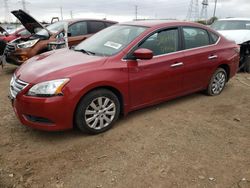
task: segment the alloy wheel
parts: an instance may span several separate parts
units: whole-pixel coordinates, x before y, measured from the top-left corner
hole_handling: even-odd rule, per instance
[[[224,72],[218,72],[215,76],[213,81],[212,84],[212,89],[211,87],[213,94],[217,94],[221,93],[221,92],[223,89],[226,83],[226,76]]]
[[[116,106],[114,102],[110,98],[104,97],[99,97],[94,99],[93,99],[86,109],[84,114],[86,123],[88,127],[97,130],[99,130],[104,128],[111,124],[116,114]]]

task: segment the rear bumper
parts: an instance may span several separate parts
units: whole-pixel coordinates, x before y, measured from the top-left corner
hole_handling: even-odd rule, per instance
[[[23,125],[33,128],[46,131],[57,131],[71,129],[73,126],[73,115],[74,109],[71,104],[67,104],[67,99],[64,99],[64,96],[59,96],[47,98],[30,97],[25,95],[18,95],[16,99],[12,100],[12,105],[16,115]]]

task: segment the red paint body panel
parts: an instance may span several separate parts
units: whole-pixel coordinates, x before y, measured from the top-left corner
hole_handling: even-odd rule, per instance
[[[105,87],[120,93],[122,101],[122,110],[124,114],[137,109],[201,90],[207,87],[213,73],[220,66],[226,66],[229,68],[230,78],[236,74],[239,61],[239,54],[233,49],[238,48],[236,44],[227,40],[218,34],[221,38],[218,44],[189,50],[184,50],[169,54],[154,57],[149,60],[125,60],[123,59],[135,45],[149,34],[159,29],[177,26],[189,26],[200,27],[209,30],[209,28],[194,23],[180,22],[153,22],[134,22],[130,25],[144,25],[150,27],[119,53],[110,57],[101,57],[88,55],[70,50],[64,49],[45,53],[39,56],[34,57],[29,60],[18,69],[15,74],[20,80],[27,82],[29,86],[19,93],[14,102],[14,108],[19,118],[23,124],[34,128],[51,131],[69,129],[73,127],[74,113],[78,103],[85,94],[94,89],[101,87]],[[63,78],[70,78],[70,80],[63,89],[63,96],[43,98],[26,96],[26,94],[30,87],[35,84],[40,82]],[[53,122],[53,124],[47,125],[32,122],[25,118],[24,115],[30,115],[47,118]],[[209,60],[208,57],[212,55],[217,55],[218,59]],[[171,65],[183,62],[183,66],[177,67]]]

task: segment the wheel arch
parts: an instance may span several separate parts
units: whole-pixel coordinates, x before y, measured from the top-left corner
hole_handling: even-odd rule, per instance
[[[100,86],[92,87],[91,87],[88,89],[83,93],[82,93],[77,102],[74,108],[73,119],[73,127],[75,124],[75,118],[76,110],[78,105],[82,99],[83,98],[89,93],[95,90],[102,89],[106,89],[112,92],[117,96],[120,103],[120,116],[122,113],[123,115],[125,111],[124,108],[124,98],[121,91],[115,87],[110,85],[98,85]]]
[[[227,74],[227,81],[229,81],[230,77],[230,73],[231,69],[230,71],[230,66],[226,64],[222,64],[217,67],[220,68],[221,68],[225,70]]]

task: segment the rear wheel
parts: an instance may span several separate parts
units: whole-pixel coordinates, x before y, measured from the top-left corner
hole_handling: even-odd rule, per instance
[[[78,105],[76,110],[75,119],[76,126],[82,131],[92,134],[97,134],[106,131],[111,128],[114,122],[118,119],[120,112],[120,105],[119,101],[117,97],[114,93],[109,90],[105,89],[99,89],[93,91],[89,93],[84,97],[82,99]]]
[[[207,94],[211,96],[219,95],[223,90],[226,84],[227,80],[227,75],[226,71],[222,68],[218,68],[213,75],[210,81],[209,85],[207,89]]]

